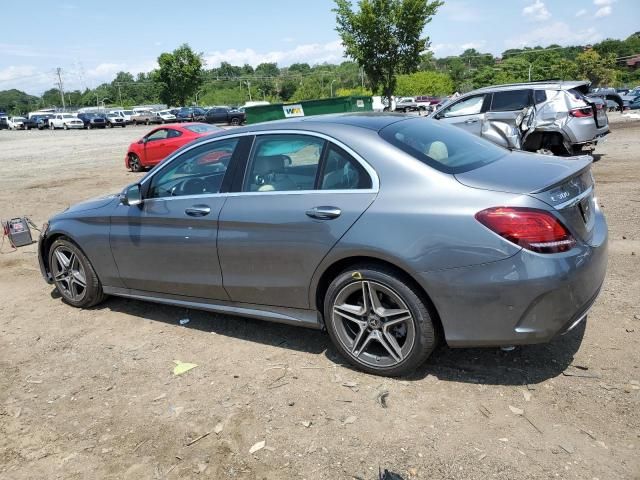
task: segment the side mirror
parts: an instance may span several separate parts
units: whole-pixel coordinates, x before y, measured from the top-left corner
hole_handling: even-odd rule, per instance
[[[125,189],[121,197],[121,204],[128,206],[133,206],[142,204],[143,200],[142,199],[140,185],[138,184],[133,184]]]

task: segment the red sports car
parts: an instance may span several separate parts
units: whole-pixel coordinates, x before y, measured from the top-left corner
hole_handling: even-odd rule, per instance
[[[159,163],[174,151],[186,144],[200,137],[223,130],[221,128],[206,124],[200,123],[191,123],[189,124],[173,124],[156,128],[152,130],[138,141],[131,144],[125,158],[125,167],[134,172],[138,172],[144,169],[152,167]]]

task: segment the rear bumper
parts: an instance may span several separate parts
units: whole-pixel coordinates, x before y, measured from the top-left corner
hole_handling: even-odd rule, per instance
[[[434,272],[423,273],[420,278],[434,303],[443,325],[447,342],[451,347],[495,346],[540,343],[547,342],[557,335],[567,331],[584,318],[598,296],[605,277],[607,262],[607,246],[606,223],[600,214],[597,227],[599,243],[595,245],[582,244],[566,253],[543,255],[524,250],[507,259],[482,265]]]

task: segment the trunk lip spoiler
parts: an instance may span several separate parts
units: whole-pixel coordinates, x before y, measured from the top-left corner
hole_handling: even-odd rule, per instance
[[[593,161],[593,157],[586,155],[582,157],[586,157],[590,159],[589,163],[579,170],[575,172],[569,177],[565,177],[560,180],[533,192],[530,192],[530,194],[536,194],[543,193],[547,191],[557,187],[563,184],[571,178],[581,175],[586,171],[590,169]]]
[[[571,207],[579,203],[583,199],[588,196],[593,192],[593,186],[589,186],[588,188],[578,195],[560,204],[553,206],[557,210],[561,210],[566,208]]]

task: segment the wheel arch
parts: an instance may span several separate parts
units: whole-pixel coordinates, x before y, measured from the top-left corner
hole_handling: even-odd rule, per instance
[[[388,260],[383,259],[379,257],[367,255],[355,255],[341,258],[328,265],[317,278],[313,291],[313,306],[324,316],[324,302],[326,293],[331,282],[343,271],[353,266],[363,264],[380,266],[395,272],[405,281],[411,285],[420,295],[433,317],[434,326],[438,335],[442,340],[444,337],[444,328],[438,312],[430,296],[423,286],[406,270]]]

